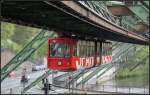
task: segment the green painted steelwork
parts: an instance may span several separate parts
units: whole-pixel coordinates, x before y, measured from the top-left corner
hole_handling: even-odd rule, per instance
[[[97,76],[97,78],[98,78],[104,74],[114,66],[113,62],[112,64],[111,64],[108,66],[106,68],[102,73]]]
[[[149,5],[149,1],[132,1],[131,4],[126,4],[124,0],[124,2],[120,1],[107,1],[106,5],[109,6],[125,6],[129,8],[134,14],[135,15],[128,16],[124,16],[120,17],[121,21],[121,25],[126,29],[130,30],[131,31],[135,31],[135,25],[138,21],[142,21],[147,25],[149,25],[148,19],[149,15],[149,9],[145,7],[144,6],[141,2],[145,3],[148,7]]]
[[[56,34],[52,31],[48,32],[44,30],[43,30],[30,42],[11,60],[1,69],[1,83],[8,75],[8,74],[14,70],[26,60],[32,55],[30,54],[32,54],[41,46],[46,42],[48,37],[54,37],[55,35]]]
[[[134,53],[134,47],[135,49],[134,45],[127,45],[129,46],[124,45],[124,47],[119,51],[119,55],[120,59],[118,60],[121,60],[130,53]],[[116,56],[115,59],[117,58]],[[127,52],[127,50],[128,50],[128,51]]]
[[[106,4],[108,6],[114,6],[121,5],[125,5],[125,3],[121,1],[107,1]]]
[[[68,87],[69,84],[73,83],[73,82],[78,80],[82,75],[82,74],[87,72],[91,70],[89,69],[82,71],[78,74],[72,77],[71,81],[68,81],[66,86]],[[103,65],[96,69],[97,71],[97,69],[100,70],[104,68],[107,64],[105,65]],[[112,46],[113,47],[121,43],[117,42],[114,42]],[[93,70],[93,72],[94,72],[94,71]]]
[[[140,61],[132,67],[131,67],[130,71],[132,71],[145,61],[149,58],[149,55],[146,56]]]
[[[150,25],[149,24],[147,17],[149,17],[149,11],[144,8],[144,6],[140,5],[142,6],[129,6],[129,9],[132,10],[133,13],[137,15],[135,16],[138,16],[146,25]]]
[[[121,55],[123,58],[123,54],[124,56],[127,52],[127,50],[129,50],[133,48],[133,45],[128,45],[124,44],[122,47],[122,49],[121,47],[117,54],[114,55],[112,59],[114,59],[118,58],[118,60],[114,60],[112,61],[116,62],[121,59]],[[119,58],[120,58],[120,59],[119,60]]]
[[[130,55],[131,54],[125,56],[128,56],[128,59],[125,61],[127,63],[127,61],[130,61],[132,59],[133,60],[135,56],[141,51],[144,49],[144,46],[137,49],[135,52],[134,55]],[[123,66],[123,65],[126,66],[127,64],[122,64],[124,61],[121,62],[119,62],[119,68],[120,66]],[[122,60],[126,59],[125,57],[122,57]],[[133,53],[132,51],[129,51],[128,53]],[[114,74],[118,72],[118,70],[115,71]],[[139,63],[138,61],[137,63]],[[133,64],[134,65],[134,64]],[[133,67],[134,67],[134,66]]]
[[[129,30],[134,32],[135,30],[135,25],[138,20],[139,22],[139,19],[134,15],[132,16],[123,16],[121,17],[122,21],[121,19],[121,25],[125,28]]]
[[[67,87],[68,85],[69,83],[70,85],[73,81],[77,81],[82,75],[84,73],[88,72],[89,71],[91,70],[89,69],[86,70],[88,71],[83,71],[75,76],[73,76],[72,80],[67,83]],[[97,70],[95,71],[100,70],[107,66],[107,64],[105,64],[96,69]],[[114,42],[116,43],[113,43],[112,47],[113,47],[119,44],[119,42]],[[93,70],[93,72],[94,72],[94,71]],[[82,72],[83,72],[83,73],[82,73]]]
[[[112,46],[112,51],[113,51],[121,45],[122,43],[119,42],[117,43],[116,44]]]
[[[54,72],[51,70],[47,70],[46,73],[43,74],[30,84],[26,87],[24,89],[22,93],[24,93],[37,84],[42,81],[42,79],[46,78],[48,76]]]
[[[78,85],[83,84],[86,82],[90,79],[96,74],[100,71],[104,69],[105,68],[109,67],[109,66],[113,64],[107,64],[109,65],[105,65],[101,66],[92,72],[85,78],[79,82],[76,86],[80,86]]]
[[[104,67],[104,68],[102,68],[100,67],[96,69],[95,71],[93,71],[91,74],[88,75],[87,77],[82,80],[77,85],[78,87],[80,84],[83,84],[88,81],[88,80],[91,79],[92,77],[99,72],[100,70],[104,69],[106,67],[106,69],[101,74],[97,76],[97,78],[99,77],[102,75],[107,71],[112,68],[115,65],[115,63],[120,63],[120,62],[113,61],[111,64],[109,64],[109,65]],[[127,47],[126,44],[124,46],[125,46],[124,48],[126,49],[123,49],[123,51],[118,53],[113,58],[118,58],[119,56],[126,55],[126,53],[131,52],[132,48],[134,48],[133,45],[128,45]],[[126,47],[126,48],[125,47]],[[118,60],[117,60],[118,61]]]
[[[116,24],[117,23],[116,18],[117,20],[117,17],[111,14],[108,10],[106,6],[104,1],[79,1],[80,3],[89,8],[94,12],[100,16],[104,18],[104,19]]]
[[[108,64],[104,64],[106,65],[103,65],[97,68],[90,73],[86,78],[89,77],[87,78],[91,78],[91,76],[89,76],[94,74],[92,73],[95,73],[103,69],[108,66]],[[67,86],[75,81],[76,81],[84,75],[84,73],[88,73],[84,71],[82,71],[84,72],[79,75],[75,77],[73,77],[71,81],[67,83]],[[80,84],[83,84],[81,81]],[[87,70],[90,71],[90,70],[91,69]],[[78,85],[79,84],[75,85],[78,86]]]
[[[148,25],[148,23],[147,17],[149,16],[149,12],[148,9],[144,8],[144,6],[139,2],[137,2],[137,4],[133,2],[133,5],[125,5],[125,2],[115,1],[108,1],[107,4],[109,6],[125,6],[129,8],[135,15],[128,16],[124,16],[120,17],[121,21],[121,25],[125,28],[131,31],[135,31],[135,27],[134,27],[137,22],[140,21],[140,20],[146,22],[144,23]]]
[[[129,31],[138,33],[139,35],[139,33],[135,31],[135,24],[139,21],[141,20],[145,22],[145,24],[149,25],[147,24],[149,23],[145,21],[149,21],[146,19],[149,15],[148,16],[149,12],[149,10],[147,13],[147,11],[143,6],[141,3],[140,6],[135,5],[136,4],[138,3],[135,2],[132,3],[134,4],[133,6],[129,6],[125,5],[125,2],[121,2],[115,1],[116,2],[106,1],[79,1],[80,3],[88,8],[90,8],[93,12],[97,14],[106,20],[111,22],[112,23],[116,24]],[[118,6],[116,5],[121,5],[129,7],[129,9],[136,15],[128,16],[124,16],[118,17],[111,14],[107,8],[107,5]],[[143,13],[142,15],[140,12],[141,10]],[[137,2],[139,3],[141,2]]]
[[[36,37],[23,49],[7,64],[2,68],[2,77],[1,81],[2,81],[6,78],[8,74],[19,66],[23,62],[29,58],[31,54],[35,52],[36,50],[37,49],[46,41],[47,37],[50,37],[46,34],[48,36],[45,36],[45,34],[46,32],[43,31],[39,33],[37,37]],[[135,23],[139,20],[141,19],[142,20],[147,24],[148,24],[147,21],[147,17],[146,19],[145,15],[147,16],[148,15],[149,17],[149,11],[142,6],[130,6],[129,8],[138,16],[128,16],[122,17],[122,23],[123,27],[129,30],[133,30],[134,28]],[[104,4],[104,2],[102,2],[96,1],[98,2],[92,1],[85,1],[84,3],[89,7],[91,8],[98,13],[102,15],[101,16],[110,21],[114,23],[116,23],[116,17],[117,19],[119,18],[114,16],[110,13],[109,13]],[[45,74],[44,74],[38,78],[23,90],[26,91],[37,84],[38,83],[44,78],[45,78]],[[122,60],[125,55],[127,55],[128,52],[125,51],[120,53],[124,55],[123,57],[122,55],[122,59],[121,57]],[[51,70],[47,70],[48,74],[51,74],[52,71]],[[50,36],[53,36],[54,34],[50,32],[51,33]],[[131,49],[128,46],[127,50],[130,49],[131,51],[132,47]],[[111,68],[109,66],[108,69],[106,71]],[[89,78],[92,77],[91,75]],[[83,81],[86,82],[86,80]],[[125,48],[124,50],[126,50]],[[142,12],[144,13],[141,13]]]
[[[76,74],[71,77],[71,80],[67,81],[66,86],[66,87],[70,87],[68,86],[74,82],[74,81],[78,81],[76,80],[83,75],[85,73],[91,70],[88,70],[90,69],[86,70],[82,70],[80,71]]]
[[[135,46],[129,51],[131,52],[127,52],[126,55],[121,58],[123,61],[121,62],[120,63],[121,66],[123,62],[124,64],[124,62],[127,63],[127,62],[132,60],[136,58],[135,57],[138,53],[144,49],[144,46],[139,48],[140,49],[136,50],[135,49],[136,46]],[[137,61],[137,63],[138,63],[138,62]],[[134,64],[133,63],[133,65],[134,65]]]
[[[149,1],[141,1],[141,2],[144,6],[145,8],[149,9],[150,8],[149,5]]]
[[[84,74],[90,72],[90,69],[86,69],[84,70],[83,70],[79,73],[72,77],[72,79],[66,83],[66,87],[67,87],[71,84],[76,81]]]

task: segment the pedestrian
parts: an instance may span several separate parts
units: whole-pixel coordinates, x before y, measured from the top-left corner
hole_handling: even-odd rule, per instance
[[[10,90],[10,94],[13,94],[13,91],[11,87]]]
[[[44,81],[44,90],[46,95],[48,95],[49,85],[47,77]]]

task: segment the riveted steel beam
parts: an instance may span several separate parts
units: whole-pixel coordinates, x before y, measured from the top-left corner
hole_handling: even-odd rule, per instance
[[[84,6],[82,6],[76,2],[70,1],[61,1],[61,3],[68,7],[76,12],[77,12],[81,15],[86,17],[91,21],[95,23],[97,24],[95,25],[102,26],[104,27],[101,27],[105,29],[103,30],[113,31],[111,32],[119,33],[125,36],[127,36],[131,38],[143,41],[148,42],[148,39],[138,34],[134,33],[131,32],[133,31],[127,31],[129,30],[123,29],[123,28],[119,26],[104,19],[97,14],[91,11],[91,10]]]

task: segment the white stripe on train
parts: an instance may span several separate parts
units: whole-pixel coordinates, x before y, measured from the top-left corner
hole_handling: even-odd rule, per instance
[[[76,62],[76,65],[77,69],[83,69],[88,68],[92,66],[93,66],[94,62],[94,57],[85,57],[87,58],[84,57],[82,58],[80,58],[80,63],[78,62]],[[106,63],[110,63],[112,60],[112,56],[110,55],[106,56],[102,56],[102,64]]]

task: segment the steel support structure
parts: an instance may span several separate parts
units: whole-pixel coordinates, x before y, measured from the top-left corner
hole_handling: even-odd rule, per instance
[[[48,32],[46,30],[42,30],[39,34],[38,32],[38,35],[34,37],[32,41],[27,44],[20,52],[5,65],[1,70],[1,83],[9,74],[9,73],[16,69],[16,68],[29,58],[36,50],[46,42],[48,37],[54,37],[55,35],[56,34],[52,31]]]
[[[26,87],[24,88],[23,93],[24,93],[37,84],[43,80],[41,79],[43,79],[47,77],[54,72],[51,70],[47,70],[46,73],[45,73],[40,76],[30,84]]]

